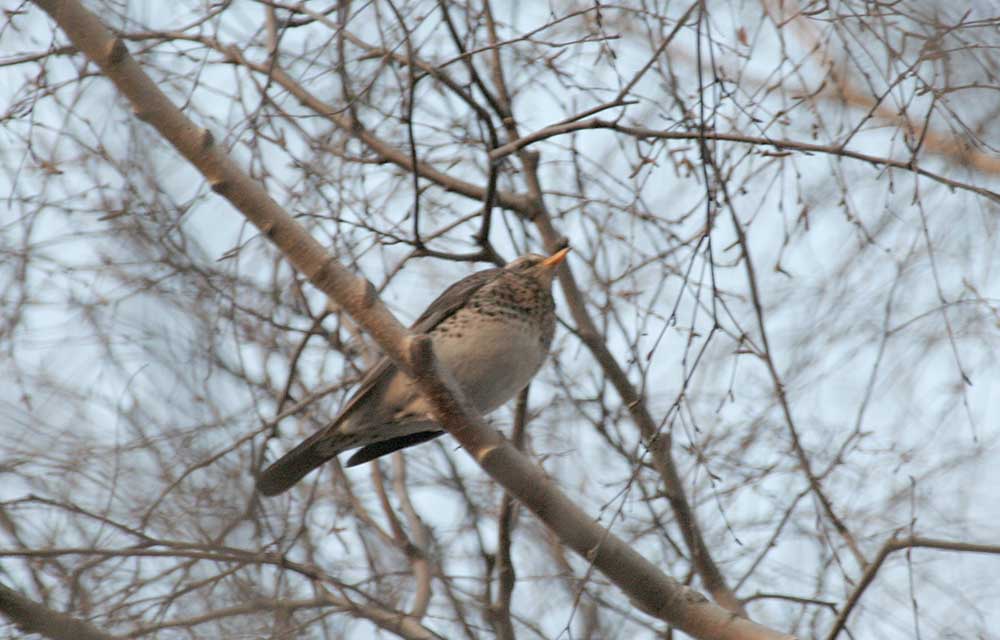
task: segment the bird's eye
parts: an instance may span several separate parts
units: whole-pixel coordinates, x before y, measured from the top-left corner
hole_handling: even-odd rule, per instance
[[[508,269],[521,271],[529,269],[541,262],[542,258],[535,256],[522,256],[513,261],[508,265]]]

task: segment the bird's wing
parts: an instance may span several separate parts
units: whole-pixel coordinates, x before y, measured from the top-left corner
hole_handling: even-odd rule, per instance
[[[427,333],[466,304],[474,293],[496,277],[503,269],[493,268],[474,273],[453,284],[435,299],[410,327],[413,333]]]
[[[397,367],[384,355],[362,380],[358,388],[335,419],[325,427],[310,436],[263,471],[257,481],[257,490],[264,495],[275,495],[288,489],[308,473],[336,455],[338,447],[328,440],[336,437],[340,424],[372,391],[389,382]],[[500,269],[488,269],[470,275],[451,286],[432,302],[419,318],[410,326],[413,333],[427,333],[464,305],[474,293],[492,279]],[[358,465],[365,456],[369,459],[435,437],[428,432],[390,440],[382,446],[376,444],[363,448],[351,462]]]
[[[472,274],[452,285],[434,300],[410,327],[411,331],[415,334],[427,333],[466,304],[471,296],[494,277],[501,269],[489,269]],[[336,426],[348,415],[357,404],[379,385],[386,383],[397,369],[389,358],[383,356],[373,368],[363,378],[358,388],[330,426]]]
[[[362,447],[349,458],[345,466],[350,467],[359,465],[399,450],[429,441],[440,436],[444,435],[444,431],[424,431],[404,436],[400,436]]]

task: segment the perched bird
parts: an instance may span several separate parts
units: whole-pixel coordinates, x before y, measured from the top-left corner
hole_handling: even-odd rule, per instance
[[[526,387],[544,361],[554,333],[555,317],[551,289],[555,272],[570,250],[565,248],[548,257],[532,254],[521,256],[504,267],[474,273],[446,289],[411,326],[412,332],[429,334],[437,360],[450,370],[466,398],[482,416],[497,409]],[[419,395],[413,381],[384,356],[363,380],[340,414],[325,428],[316,432],[263,471],[257,480],[257,492],[271,497],[289,489],[309,472],[346,450],[361,447],[346,463],[350,467],[442,435],[442,429],[431,417],[429,404]]]

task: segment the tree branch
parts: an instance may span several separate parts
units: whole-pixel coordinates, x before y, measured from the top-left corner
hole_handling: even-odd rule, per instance
[[[114,640],[112,636],[101,631],[87,622],[54,610],[25,597],[0,583],[0,612],[10,619],[21,630],[27,633],[36,633],[55,640]]]
[[[959,542],[926,538],[918,536],[909,536],[901,539],[894,534],[883,545],[874,559],[867,567],[865,571],[844,607],[840,612],[826,637],[827,640],[834,640],[845,627],[848,618],[867,588],[871,584],[889,555],[896,551],[913,548],[927,548],[948,551],[971,553],[983,553],[1000,555],[1000,545],[991,545]]]
[[[582,130],[595,129],[604,129],[626,134],[639,139],[682,140],[708,140],[723,141],[775,148],[784,151],[797,151],[808,154],[821,154],[838,156],[886,167],[900,169],[928,178],[951,188],[968,191],[1000,203],[1000,194],[987,188],[955,180],[916,165],[912,159],[904,161],[850,150],[839,144],[825,145],[792,140],[714,131],[671,131],[624,125],[614,121],[592,118],[593,119],[558,123],[525,135],[491,151],[490,158],[497,160],[541,140]]]

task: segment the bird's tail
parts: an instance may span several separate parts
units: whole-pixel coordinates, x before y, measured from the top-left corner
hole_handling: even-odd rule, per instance
[[[330,437],[329,429],[324,429],[309,437],[264,470],[256,480],[256,490],[264,496],[275,496],[289,489],[311,471],[333,458],[345,448],[330,446],[337,439]]]

